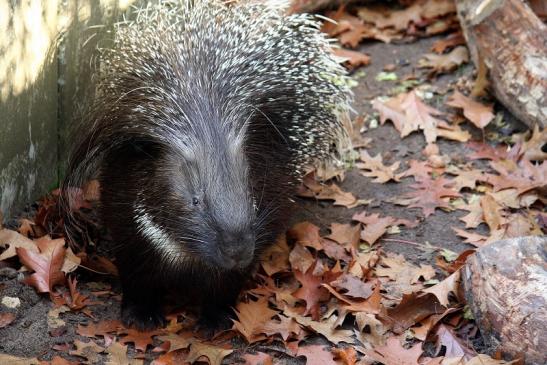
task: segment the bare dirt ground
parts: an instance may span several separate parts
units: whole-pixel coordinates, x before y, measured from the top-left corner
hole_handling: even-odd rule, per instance
[[[84,338],[75,332],[79,324],[89,323],[93,318],[108,319],[118,319],[120,295],[112,295],[102,298],[102,305],[89,306],[89,311],[62,313],[58,319],[48,317],[48,312],[54,307],[49,297],[37,294],[33,288],[20,282],[23,274],[5,266],[0,266],[0,297],[18,297],[22,304],[12,311],[16,316],[15,321],[0,330],[0,352],[23,357],[38,357],[44,360],[50,360],[56,355],[66,350],[66,346]],[[352,192],[359,199],[371,199],[372,203],[365,207],[361,206],[352,209],[334,206],[329,202],[298,198],[299,210],[293,218],[292,222],[310,221],[321,227],[325,233],[332,222],[349,223],[353,214],[362,211],[421,221],[416,228],[402,228],[400,233],[389,235],[388,238],[403,240],[445,248],[458,253],[470,247],[450,227],[465,227],[459,219],[465,212],[456,210],[449,212],[438,210],[426,219],[419,208],[411,209],[386,202],[392,197],[397,197],[408,191],[413,179],[407,178],[398,183],[375,184],[353,167],[340,185],[343,190]],[[395,72],[400,79],[412,73],[421,74],[415,67],[423,54],[428,52],[435,38],[430,38],[407,44],[394,44],[372,43],[362,46],[362,50],[371,56],[371,65],[352,72],[358,84],[354,89],[355,101],[353,106],[358,114],[365,116],[369,128],[363,135],[371,139],[368,149],[371,156],[381,153],[384,158],[384,164],[388,165],[396,161],[402,161],[400,172],[407,168],[407,160],[423,158],[422,151],[425,144],[423,133],[414,133],[403,140],[390,122],[375,128],[370,128],[370,120],[377,119],[371,106],[371,100],[380,95],[385,95],[398,85],[398,81],[377,81],[376,77],[386,64],[396,64]],[[379,241],[384,251],[403,254],[407,260],[417,263],[434,263],[435,256],[431,250],[425,250],[415,245],[391,241]],[[77,275],[80,289],[84,294],[92,290],[111,290],[119,294],[119,288],[115,278],[90,273],[80,269]],[[433,89],[444,90],[463,76],[472,79],[472,66],[467,65],[448,75],[431,80]],[[457,159],[469,152],[465,144],[443,140],[438,143],[442,153]],[[428,102],[442,110],[444,96],[437,96]],[[66,323],[53,333],[48,321],[61,320]],[[284,360],[281,354],[277,360],[289,363],[306,363],[302,358]],[[105,354],[95,357],[96,363],[105,363]],[[233,355],[223,359],[226,364],[236,361]],[[67,359],[82,361],[81,357],[62,355]],[[146,354],[147,363],[152,358],[150,347]],[[521,128],[515,123],[514,128]]]

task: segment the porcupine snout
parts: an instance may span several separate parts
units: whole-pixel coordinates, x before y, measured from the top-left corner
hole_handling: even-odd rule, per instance
[[[247,267],[252,261],[254,255],[255,245],[255,235],[251,232],[232,232],[224,231],[220,235],[219,249],[222,255],[223,266],[228,269],[242,269]]]

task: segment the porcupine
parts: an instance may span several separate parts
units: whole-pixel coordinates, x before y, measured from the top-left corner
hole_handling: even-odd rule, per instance
[[[341,118],[348,113],[350,93],[345,72],[331,52],[330,41],[319,31],[320,23],[314,16],[302,14],[285,15],[283,6],[245,1],[228,5],[218,0],[163,1],[139,10],[136,20],[122,22],[116,28],[112,47],[101,49],[96,96],[83,121],[70,159],[62,197],[70,203],[69,186],[78,186],[98,172],[101,199],[99,213],[115,244],[115,255],[123,291],[121,318],[124,324],[141,329],[150,329],[165,324],[162,305],[165,292],[172,290],[201,308],[201,324],[214,327],[223,320],[228,308],[234,304],[243,285],[256,267],[262,253],[284,229],[291,210],[290,200],[308,166],[332,157],[336,144],[345,139]]]

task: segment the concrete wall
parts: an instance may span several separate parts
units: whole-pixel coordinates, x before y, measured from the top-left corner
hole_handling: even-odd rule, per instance
[[[58,186],[66,155],[68,130],[75,123],[85,101],[93,93],[92,68],[98,43],[108,41],[113,22],[119,19],[131,4],[131,0],[0,0],[0,209],[5,219],[13,216],[29,203]]]

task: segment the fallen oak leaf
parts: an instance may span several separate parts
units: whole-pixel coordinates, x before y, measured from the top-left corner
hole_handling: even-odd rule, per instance
[[[360,225],[352,224],[346,224],[332,223],[330,227],[331,233],[325,237],[338,243],[343,246],[350,248],[358,248],[360,233]]]
[[[70,350],[69,353],[71,355],[82,357],[88,360],[88,363],[92,364],[94,363],[98,363],[100,359],[99,354],[104,352],[104,348],[98,345],[93,341],[86,342],[76,339],[75,339],[73,344],[77,348],[74,350]]]
[[[271,276],[276,273],[281,272],[287,271],[290,269],[289,262],[289,248],[286,241],[286,236],[282,235],[276,242],[276,243],[268,248],[262,257],[261,263],[262,267],[268,276]]]
[[[462,32],[458,31],[449,35],[445,39],[441,39],[434,42],[431,50],[438,54],[442,54],[445,50],[461,45],[465,45],[466,43],[465,39]]]
[[[434,294],[419,295],[415,292],[408,294],[403,294],[403,297],[401,301],[396,307],[387,309],[387,314],[386,321],[392,324],[392,329],[394,333],[401,334],[416,323],[434,314],[439,314],[445,311],[445,310],[437,299]]]
[[[96,323],[92,322],[84,326],[79,323],[76,332],[80,335],[86,337],[92,338],[96,336],[103,336],[112,334],[116,333],[123,328],[121,322],[117,320],[104,320]]]
[[[320,228],[317,226],[309,222],[302,222],[295,225],[288,230],[287,234],[287,238],[294,241],[295,243],[300,245],[309,247],[319,251],[323,248],[321,243]]]
[[[343,48],[335,48],[333,52],[335,56],[336,56],[342,59],[349,69],[353,69],[362,66],[367,66],[370,62],[370,57],[364,53],[350,50]]]
[[[374,157],[371,157],[366,150],[361,150],[360,155],[360,159],[363,163],[357,163],[356,167],[362,170],[367,170],[365,171],[361,171],[361,175],[368,177],[373,177],[372,183],[385,183],[391,180],[400,181],[400,176],[394,172],[400,167],[400,162],[398,161],[394,163],[390,166],[385,166],[382,161],[382,157],[380,153]]]
[[[547,152],[545,149],[547,145],[547,128],[544,128],[541,132],[539,125],[535,124],[532,134],[529,140],[524,142],[521,149],[524,151],[523,157],[526,159],[536,161],[543,161],[547,159]]]
[[[340,290],[344,290],[343,294],[354,298],[365,299],[369,298],[373,292],[373,283],[366,283],[362,281],[358,278],[350,274],[346,273],[338,277],[337,280],[331,282],[330,285]]]
[[[434,143],[439,135],[438,125],[441,124],[444,129],[455,128],[448,126],[443,120],[436,118],[444,113],[424,103],[414,90],[412,92],[400,94],[383,102],[376,98],[373,103],[373,108],[379,112],[381,125],[387,120],[391,120],[394,126],[403,138],[415,131],[423,130],[426,140],[428,144]],[[462,138],[459,134],[455,134],[458,139]],[[450,138],[450,133],[446,135]]]
[[[477,102],[470,98],[457,91],[448,99],[450,100],[445,104],[454,107],[463,109],[463,113],[466,118],[470,121],[478,128],[483,129],[493,120],[495,116],[493,113],[493,105],[485,105],[481,103]]]
[[[321,322],[313,320],[309,317],[302,316],[294,312],[290,309],[285,309],[284,314],[290,317],[303,326],[310,329],[316,333],[321,335],[334,344],[337,344],[341,342],[345,342],[351,344],[354,342],[353,333],[351,330],[337,329],[338,317],[334,314]]]
[[[290,335],[299,336],[302,332],[302,328],[299,323],[292,318],[286,317],[280,314],[277,316],[280,320],[279,322],[271,320],[263,324],[261,331],[270,337],[278,333],[285,342],[292,336]]]
[[[113,342],[110,346],[105,349],[105,351],[108,355],[105,365],[117,365],[121,364],[126,365],[142,365],[145,361],[141,359],[132,359],[127,356],[127,347],[118,342]]]
[[[420,59],[418,63],[418,67],[423,68],[431,68],[433,74],[437,74],[450,72],[455,69],[462,64],[469,62],[469,52],[465,46],[458,46],[450,52],[446,54],[441,55],[435,54],[425,54],[422,59]]]
[[[29,269],[34,271],[34,273],[25,278],[24,282],[36,288],[39,293],[50,293],[55,285],[60,285],[65,283],[65,274],[61,270],[64,260],[65,254],[64,239],[57,239],[55,240],[45,241],[39,246],[40,254],[21,247],[16,249],[17,254],[22,263]]]
[[[376,346],[371,350],[365,350],[365,354],[385,365],[420,365],[418,360],[423,352],[422,347],[422,343],[419,343],[408,349],[407,349],[402,346],[398,337],[391,337],[386,340],[386,345],[380,346]]]
[[[297,356],[303,356],[307,359],[306,364],[338,365],[334,359],[334,355],[329,350],[325,350],[325,346],[319,345],[306,345],[308,346],[298,347]]]
[[[278,311],[269,308],[268,298],[264,297],[259,297],[257,301],[248,300],[250,302],[239,302],[236,307],[236,314],[239,320],[233,320],[233,328],[243,335],[249,344],[259,341],[265,338],[264,336],[260,335],[262,332],[263,326],[272,319],[272,317],[278,314]]]
[[[452,188],[454,182],[443,177],[435,179],[428,177],[411,186],[415,190],[404,195],[402,199],[397,199],[393,201],[395,204],[402,205],[407,205],[411,208],[421,208],[425,217],[427,217],[434,213],[435,209],[440,208],[448,210],[453,209],[448,202],[448,198],[453,198],[460,197],[460,194]]]
[[[315,260],[314,258],[307,248],[300,244],[295,244],[294,248],[290,251],[289,258],[290,265],[293,270],[297,270],[301,272],[307,272],[310,267],[314,264]]]
[[[341,294],[337,292],[334,288],[327,284],[321,284],[325,288],[334,296],[340,301],[344,303],[340,306],[344,311],[355,312],[364,312],[374,314],[384,313],[384,308],[381,303],[382,297],[380,292],[381,286],[378,282],[375,287],[373,293],[365,300],[359,301],[348,298]]]
[[[235,350],[231,349],[227,349],[210,344],[196,341],[191,344],[190,351],[186,359],[191,364],[198,360],[206,358],[210,365],[220,365],[225,357],[231,354]]]
[[[458,228],[452,227],[452,230],[456,232],[457,236],[464,238],[465,238],[464,242],[469,243],[475,246],[476,247],[481,247],[485,245],[488,238],[489,237],[485,236],[479,234],[466,231]]]
[[[182,349],[186,349],[196,340],[192,333],[187,332],[182,334],[170,333],[160,336],[158,336],[158,339],[168,344],[167,350],[170,352],[176,351]]]
[[[0,247],[8,247],[0,256],[0,261],[13,257],[17,255],[16,248],[23,248],[31,252],[39,253],[39,250],[34,241],[15,231],[7,229],[2,229],[0,232]]]
[[[152,346],[154,339],[153,337],[164,334],[166,332],[162,329],[150,331],[142,331],[136,330],[132,328],[124,328],[117,332],[121,334],[125,335],[119,339],[119,342],[123,344],[133,343],[137,351],[145,352],[148,345]]]
[[[460,357],[469,360],[476,356],[477,354],[473,349],[465,345],[463,341],[457,337],[453,330],[446,325],[441,323],[435,332],[436,340],[436,352],[437,356],[442,350],[442,347],[446,348],[444,354],[447,358]]]
[[[433,330],[438,323],[446,316],[461,310],[461,308],[448,308],[443,312],[439,314],[434,314],[430,316],[419,322],[419,326],[415,326],[411,328],[415,338],[425,342],[431,330]]]
[[[370,201],[358,199],[350,192],[345,192],[337,185],[333,183],[329,184],[322,184],[316,181],[313,174],[307,174],[304,178],[302,185],[300,185],[297,195],[301,197],[310,198],[314,198],[318,200],[334,200],[334,205],[343,206],[347,208],[353,208],[360,205],[365,205],[370,203]]]
[[[301,285],[299,289],[293,293],[294,297],[305,301],[306,307],[304,315],[312,314],[312,318],[315,320],[319,319],[319,307],[320,303],[329,299],[329,294],[327,290],[320,285],[324,282],[322,276],[315,276],[313,272],[314,267],[310,267],[307,272],[303,273],[297,270],[294,270],[294,275]]]
[[[430,293],[436,296],[442,306],[448,307],[450,303],[449,298],[449,294],[452,293],[459,299],[459,293],[460,277],[461,273],[459,269],[439,283],[433,286],[423,290],[424,293]]]

